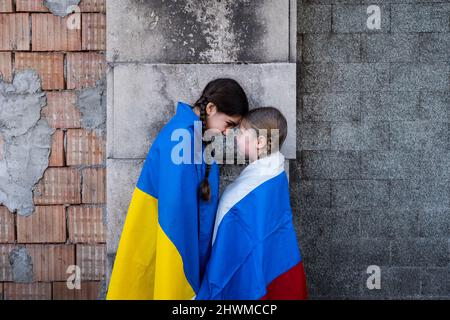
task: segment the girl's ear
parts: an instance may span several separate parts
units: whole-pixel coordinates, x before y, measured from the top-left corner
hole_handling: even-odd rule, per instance
[[[209,117],[210,116],[214,115],[217,111],[217,107],[214,103],[210,102],[209,102],[206,107],[206,113]]]
[[[257,139],[257,149],[259,150],[265,148],[267,145],[267,137],[263,135],[259,135]]]

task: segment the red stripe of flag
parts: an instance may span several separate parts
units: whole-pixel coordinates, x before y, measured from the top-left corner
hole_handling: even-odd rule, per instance
[[[308,293],[307,294],[306,278],[305,273],[302,262],[301,262],[295,266],[275,279],[268,285],[266,295],[260,299],[263,300],[303,300],[307,299]]]

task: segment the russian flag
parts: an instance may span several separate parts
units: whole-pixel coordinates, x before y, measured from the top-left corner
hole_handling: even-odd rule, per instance
[[[284,156],[278,152],[267,157],[257,160],[245,168],[241,174],[224,192],[220,200],[213,233],[211,256],[198,294],[196,299],[210,299],[229,300],[242,299],[246,300],[269,299],[273,300],[290,299],[307,299],[306,279],[300,251],[292,219],[287,175],[284,170]]]

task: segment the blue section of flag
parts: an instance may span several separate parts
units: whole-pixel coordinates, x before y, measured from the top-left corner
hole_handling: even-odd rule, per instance
[[[194,121],[201,121],[188,104],[179,101],[176,114],[162,129],[153,143],[147,156],[137,184],[138,188],[158,199],[158,223],[178,250],[182,258],[186,277],[195,292],[199,289],[201,277],[210,253],[212,234],[219,193],[219,170],[217,164],[213,163],[210,170],[209,179],[211,190],[211,200],[207,203],[198,196],[198,187],[205,176],[206,166],[203,160],[201,164],[194,164]],[[172,150],[180,141],[171,141],[172,133],[178,129],[186,129],[191,137],[191,164],[175,164],[171,158]]]
[[[259,299],[265,295],[267,287],[272,281],[298,264],[302,260],[292,220],[287,177],[283,170],[281,173],[259,185],[239,201],[228,211],[220,222],[211,255],[197,299]]]

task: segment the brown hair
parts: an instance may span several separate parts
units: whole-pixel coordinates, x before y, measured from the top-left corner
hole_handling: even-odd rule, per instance
[[[252,128],[256,130],[257,134],[260,134],[260,130],[266,130],[267,138],[268,154],[279,151],[285,140],[287,135],[287,123],[286,119],[283,115],[278,109],[271,107],[262,107],[260,108],[256,108],[251,110],[246,114],[242,120],[242,125],[246,128]],[[272,136],[272,130],[278,130],[278,136]],[[274,144],[274,139],[278,139],[278,144]]]
[[[208,83],[202,93],[201,97],[195,102],[194,107],[198,107],[200,110],[200,119],[202,123],[202,138],[206,130],[206,124],[207,120],[206,107],[210,101],[216,106],[218,111],[231,116],[240,115],[245,115],[248,111],[248,101],[245,92],[238,82],[232,79],[226,78],[219,78]],[[205,176],[199,187],[200,194],[203,200],[210,201],[210,187],[208,179],[210,171],[210,164],[207,162]]]

